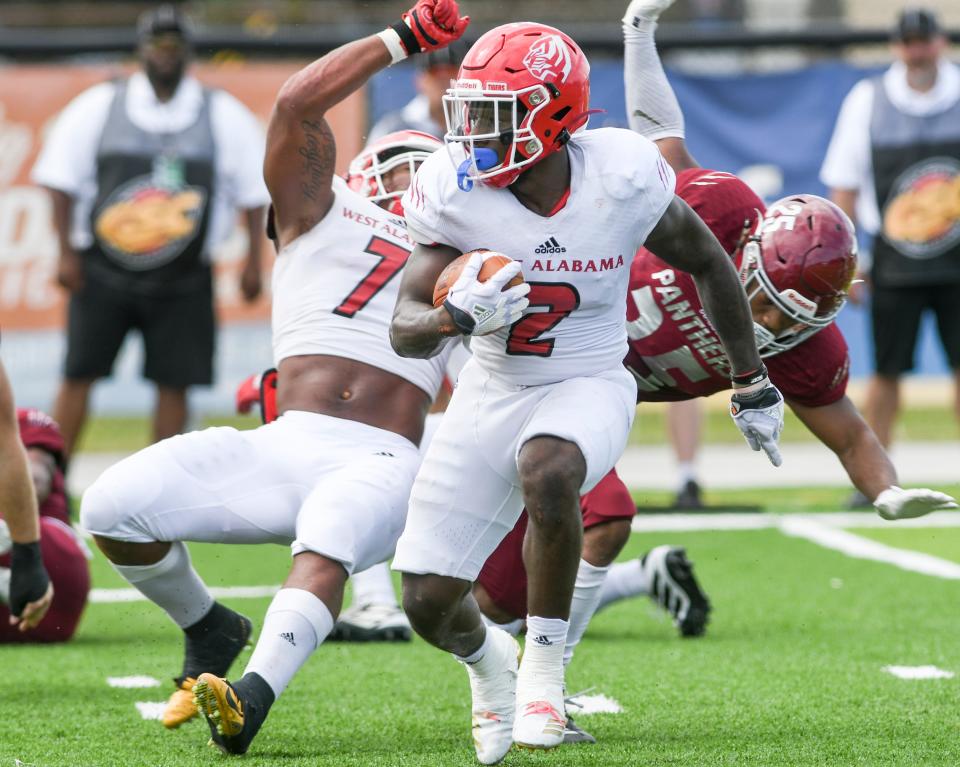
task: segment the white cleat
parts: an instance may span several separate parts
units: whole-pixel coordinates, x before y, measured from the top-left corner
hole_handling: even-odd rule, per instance
[[[372,641],[410,641],[412,637],[412,628],[406,615],[397,604],[366,603],[361,605],[354,605],[343,611],[327,639],[331,641],[365,642]]]
[[[514,638],[498,628],[488,626],[487,631],[491,638],[491,646],[486,655],[475,664],[465,664],[470,681],[472,697],[472,734],[477,758],[481,764],[492,765],[499,763],[513,745],[513,721],[515,709],[519,646]]]
[[[562,664],[554,678],[546,679],[540,675],[519,673],[516,700],[516,711],[513,732],[513,738],[518,746],[534,749],[550,749],[563,744],[567,721],[565,710]]]
[[[632,0],[625,13],[623,19],[624,24],[631,26],[637,26],[637,19],[656,22],[661,14],[672,5],[674,0]]]

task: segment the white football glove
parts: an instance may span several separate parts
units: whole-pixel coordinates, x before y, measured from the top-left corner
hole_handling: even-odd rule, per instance
[[[784,423],[784,400],[780,392],[768,379],[764,380],[743,390],[735,390],[731,397],[731,416],[751,448],[755,451],[764,450],[773,466],[781,466],[782,459],[778,446],[778,442]]]
[[[946,494],[928,489],[903,489],[895,485],[889,487],[878,495],[873,504],[879,515],[886,520],[899,520],[919,517],[935,511],[959,508],[954,498]]]
[[[625,12],[622,22],[627,26],[635,26],[635,20],[639,18],[648,21],[656,22],[663,11],[672,5],[674,0],[632,0]]]
[[[485,259],[484,253],[474,253],[464,267],[459,277],[450,288],[443,305],[450,314],[457,328],[465,335],[477,336],[490,334],[517,321],[529,304],[528,294],[531,287],[525,282],[503,291],[503,287],[521,271],[521,263],[514,261],[502,267],[483,283],[477,281],[477,276]]]

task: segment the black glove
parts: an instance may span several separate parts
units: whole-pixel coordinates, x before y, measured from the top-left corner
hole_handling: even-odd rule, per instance
[[[25,544],[13,543],[11,561],[10,602],[9,607],[12,615],[19,617],[26,606],[30,603],[37,601],[45,595],[50,583],[48,575],[43,564],[39,542]]]

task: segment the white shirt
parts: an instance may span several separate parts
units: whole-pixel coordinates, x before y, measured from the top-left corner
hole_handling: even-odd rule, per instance
[[[471,352],[485,371],[518,386],[541,385],[620,368],[628,347],[624,316],[631,261],[674,198],[675,176],[651,141],[629,130],[604,128],[576,133],[567,145],[570,161],[570,192],[564,207],[550,216],[542,216],[523,206],[509,189],[498,189],[478,182],[469,193],[458,189],[455,166],[465,157],[462,146],[434,153],[421,166],[402,200],[410,237],[423,244],[442,243],[464,252],[483,247],[519,260],[525,280],[531,284],[530,307],[516,324],[491,334],[471,338]]]
[[[32,169],[31,179],[35,183],[65,192],[75,199],[69,242],[80,251],[91,245],[90,216],[97,192],[96,157],[102,133],[116,89],[114,81],[93,86],[76,96],[59,115]],[[215,187],[204,251],[208,254],[228,237],[235,223],[235,210],[261,207],[270,201],[263,178],[264,136],[256,117],[233,96],[218,90],[211,99],[211,124],[215,145]],[[146,75],[140,71],[130,77],[126,101],[126,113],[136,126],[147,132],[176,132],[187,128],[197,120],[203,103],[202,85],[194,78],[185,76],[172,98],[166,102],[159,101]]]
[[[873,108],[874,84],[873,79],[864,79],[855,85],[843,102],[820,174],[820,180],[829,188],[859,191],[856,212],[859,226],[873,236],[880,230],[881,218],[877,201],[872,170],[870,131],[870,122]],[[960,68],[943,58],[939,65],[935,86],[928,92],[918,92],[908,86],[906,65],[896,61],[883,75],[882,84],[889,99],[898,110],[909,115],[922,116],[940,113],[952,107],[960,98]]]

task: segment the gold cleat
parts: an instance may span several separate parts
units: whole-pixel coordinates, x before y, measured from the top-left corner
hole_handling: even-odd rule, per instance
[[[194,703],[193,688],[197,680],[188,676],[180,681],[177,689],[169,698],[161,718],[162,724],[169,729],[175,729],[199,714]]]
[[[196,711],[205,716],[210,725],[222,736],[231,737],[239,735],[244,727],[244,718],[243,705],[237,697],[232,687],[226,680],[209,673],[203,673],[198,678],[193,688],[194,702]]]

